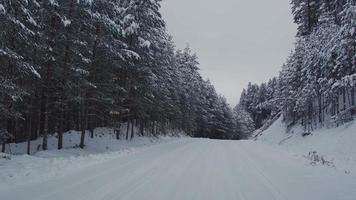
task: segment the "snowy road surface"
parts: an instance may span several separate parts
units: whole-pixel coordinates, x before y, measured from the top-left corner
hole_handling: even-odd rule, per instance
[[[78,200],[302,200],[356,200],[356,175],[345,173],[334,168],[326,166],[309,166],[305,159],[283,151],[278,148],[251,141],[230,141],[199,139],[181,139],[175,141],[152,146],[142,151],[124,156],[111,159],[99,164],[84,167],[50,180],[13,187],[5,188],[0,188],[0,200],[69,200],[73,199]]]

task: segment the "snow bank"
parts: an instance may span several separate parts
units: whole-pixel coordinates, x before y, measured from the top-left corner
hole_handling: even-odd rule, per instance
[[[356,122],[351,122],[339,127],[333,128],[324,128],[316,130],[309,136],[302,136],[304,132],[302,127],[296,126],[288,131],[286,126],[282,121],[282,117],[281,117],[265,131],[260,134],[256,140],[268,143],[272,145],[277,145],[298,156],[306,157],[311,164],[323,164],[334,167],[347,173],[356,173]]]
[[[84,149],[77,148],[80,140],[80,133],[75,131],[71,131],[64,134],[64,138],[63,143],[64,149],[60,150],[56,150],[57,146],[57,138],[53,136],[48,137],[48,151],[37,151],[40,147],[42,140],[41,138],[32,142],[32,152],[37,152],[30,156],[22,154],[26,151],[26,143],[14,144],[10,144],[11,152],[18,155],[0,154],[0,188],[7,188],[34,182],[40,182],[56,176],[60,176],[67,173],[75,170],[79,170],[85,167],[118,157],[144,150],[152,145],[171,141],[179,137],[162,136],[158,137],[135,137],[132,141],[121,140],[117,140],[113,130],[108,128],[99,128],[94,130],[95,136],[93,139],[87,136],[85,143],[86,145]],[[7,148],[9,151],[9,144]]]

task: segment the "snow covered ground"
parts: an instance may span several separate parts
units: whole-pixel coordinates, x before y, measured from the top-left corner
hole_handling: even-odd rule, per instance
[[[327,128],[326,127],[313,131],[311,135],[303,137],[303,128],[298,126],[294,127],[287,132],[287,128],[280,117],[272,126],[261,134],[257,139],[257,141],[270,144],[287,151],[297,156],[306,158],[309,163],[313,165],[321,165],[328,166],[346,173],[356,175],[356,122],[353,121],[339,127]]]
[[[168,141],[147,147],[139,151],[121,156],[114,156],[96,163],[91,163],[91,157],[86,161],[82,161],[81,166],[68,169],[59,175],[33,182],[27,182],[19,184],[9,184],[9,180],[2,181],[5,176],[1,175],[0,194],[0,199],[20,200],[25,199],[32,200],[65,200],[69,199],[84,200],[180,200],[184,199],[201,200],[215,200],[219,199],[234,200],[298,200],[302,199],[321,200],[354,200],[356,195],[356,175],[349,174],[321,165],[314,166],[306,164],[304,158],[295,156],[287,151],[283,151],[279,148],[264,143],[251,141],[231,141],[184,138]],[[18,182],[27,179],[24,173],[21,178],[13,182]],[[53,173],[60,169],[52,168]],[[36,176],[29,177],[36,180]],[[72,162],[78,162],[75,158]]]
[[[25,199],[30,200],[66,200],[70,199],[83,200],[199,200],[262,200],[355,200],[356,195],[355,150],[355,125],[352,123],[336,129],[326,129],[315,132],[312,136],[304,137],[298,136],[297,128],[293,130],[295,134],[286,134],[284,125],[278,119],[273,125],[259,137],[257,141],[234,141],[199,139],[185,137],[177,138],[168,137],[155,139],[147,138],[135,138],[133,142],[111,140],[110,135],[101,134],[101,139],[87,141],[88,146],[84,150],[69,148],[71,144],[67,141],[67,149],[60,151],[53,150],[37,153],[33,156],[18,155],[12,156],[11,160],[0,159],[0,199],[19,200]],[[72,145],[76,144],[78,137],[74,134],[65,138],[75,141]],[[310,151],[318,153],[308,155]]]
[[[25,154],[27,146],[27,142],[23,143],[6,145],[7,153],[11,153],[16,155],[0,154],[0,190],[3,189],[15,187],[22,185],[44,181],[56,177],[96,164],[112,159],[124,156],[133,153],[141,151],[153,145],[179,139],[176,137],[164,136],[156,137],[135,137],[132,141],[120,140],[116,140],[113,130],[108,128],[99,128],[95,129],[95,137],[92,139],[87,135],[85,143],[86,145],[84,149],[77,148],[80,140],[80,133],[75,131],[70,131],[64,134],[63,143],[64,149],[60,150],[56,150],[57,146],[57,138],[53,136],[49,136],[48,141],[48,151],[39,151],[42,138],[31,142],[31,152],[34,154],[30,156]]]

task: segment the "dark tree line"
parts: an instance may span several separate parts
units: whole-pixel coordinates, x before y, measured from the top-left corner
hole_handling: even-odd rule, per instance
[[[284,65],[278,77],[271,79],[268,83],[264,83],[260,85],[253,84],[249,84],[247,89],[243,91],[238,109],[242,109],[253,120],[249,122],[258,129],[280,112],[283,114],[285,122],[290,126],[300,124],[304,126],[306,133],[321,126],[330,125],[338,125],[346,122],[352,120],[356,112],[355,102],[356,78],[356,0],[292,0],[292,12],[294,16],[294,20],[298,27],[295,49],[291,54]]]
[[[202,78],[199,72],[197,56],[188,48],[184,50],[176,50],[171,37],[167,32],[160,11],[160,0],[0,0],[0,132],[3,138],[1,143],[29,141],[43,137],[42,149],[47,149],[47,135],[57,133],[59,150],[63,144],[63,132],[73,129],[82,131],[80,147],[84,148],[87,129],[93,138],[93,128],[103,126],[120,127],[122,123],[128,124],[125,139],[133,138],[133,126],[139,127],[139,135],[152,135],[163,134],[172,129],[179,129],[192,136],[219,138],[227,138],[236,137],[237,126],[233,119],[233,115],[225,99],[217,94],[213,86]]]

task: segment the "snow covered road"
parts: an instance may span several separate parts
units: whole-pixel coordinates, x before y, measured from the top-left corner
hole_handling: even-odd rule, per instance
[[[95,164],[71,171],[64,175],[43,182],[27,184],[10,188],[0,188],[0,200],[67,200],[71,199],[82,200],[229,200],[356,200],[356,175],[348,174],[328,166],[314,166],[308,165],[305,159],[283,151],[278,148],[251,141],[231,141],[200,139],[182,139],[152,146],[142,151],[111,159],[99,164]]]

